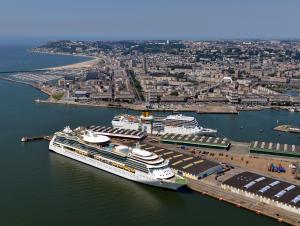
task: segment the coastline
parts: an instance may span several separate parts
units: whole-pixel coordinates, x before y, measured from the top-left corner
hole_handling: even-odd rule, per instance
[[[44,89],[41,87],[33,83],[13,79],[9,77],[0,77],[0,80],[4,80],[17,83],[28,85],[40,91],[48,96],[48,99],[44,100],[38,99],[34,101],[38,103],[53,104],[59,104],[79,106],[84,106],[106,108],[115,108],[133,110],[137,111],[141,111],[148,110],[146,111],[169,112],[174,112],[174,106],[165,104],[165,107],[160,107],[151,109],[147,108],[145,104],[141,103],[138,104],[106,102],[98,103],[85,103],[81,102],[69,101],[53,100],[50,98],[52,94],[49,90]],[[186,106],[180,105],[176,106],[176,111],[183,112],[194,112],[200,114],[237,114],[241,111],[260,111],[266,109],[279,109],[283,110],[287,108],[278,106],[261,106],[249,108],[241,108],[238,106],[226,105],[222,105],[218,106],[209,104],[202,104],[204,105]],[[79,57],[83,57],[92,58],[88,60],[70,64],[39,69],[35,69],[38,70],[54,71],[57,70],[66,70],[87,69],[92,67],[96,65],[102,58],[94,56],[90,56],[81,54],[72,54],[57,52],[40,51],[29,49],[27,51],[35,53],[54,55],[72,56]]]
[[[172,108],[171,106],[164,108],[165,107],[153,108],[147,108],[145,104],[123,103],[106,102],[94,103],[87,103],[81,102],[67,101],[57,100],[59,101],[49,99],[45,100],[41,100],[39,99],[35,100],[36,103],[51,104],[60,104],[65,105],[84,106],[92,107],[109,108],[115,108],[131,110],[137,111],[170,112],[192,112],[200,114],[233,114],[235,115],[239,113],[236,111],[232,111],[232,106],[224,106],[224,108],[220,110],[216,109],[211,108],[216,106],[209,105],[199,106],[192,107],[176,106],[176,110],[174,110],[174,105]]]
[[[28,49],[26,51],[33,53],[45,54],[49,55],[53,55],[68,56],[80,57],[93,58],[98,58],[97,56],[93,56],[82,54],[73,54],[61,52],[56,52],[42,51],[38,50],[40,51],[36,50]]]
[[[115,108],[133,110],[138,111],[142,111],[146,110],[149,111],[170,112],[174,112],[174,106],[166,105],[166,107],[162,107],[151,109],[147,108],[145,104],[141,103],[138,104],[106,102],[98,103],[85,103],[81,102],[69,101],[54,100],[50,98],[52,94],[49,90],[44,89],[41,87],[32,83],[14,79],[7,77],[2,77],[1,79],[12,82],[21,83],[27,85],[29,85],[47,95],[49,99],[43,100],[38,99],[34,101],[37,103],[54,104],[59,104],[79,106],[99,107],[104,108]],[[46,70],[50,71],[61,70],[70,70],[79,69],[86,68],[84,69],[90,68],[96,65],[101,59],[100,57],[90,56],[78,54],[70,54],[57,52],[53,52],[32,50],[27,50],[27,51],[44,54],[70,56],[87,57],[92,59],[85,61],[61,66],[44,68],[38,70]],[[176,106],[176,111],[187,112],[194,112],[200,114],[209,114],[213,113],[218,114],[239,114],[236,108],[232,106],[220,106],[222,107],[207,105],[183,106]]]
[[[82,57],[91,58],[91,59],[83,61],[76,63],[69,64],[60,66],[56,66],[52,67],[38,69],[41,70],[64,70],[73,69],[86,68],[91,67],[98,63],[98,61],[102,58],[95,56],[90,56],[82,54],[70,54],[58,52],[54,52],[40,51],[26,50],[33,53],[47,54],[50,55],[73,56],[76,57]]]
[[[32,51],[31,49],[27,49],[26,51],[34,53],[44,54],[53,55],[72,56],[77,57],[81,57],[92,58],[76,63],[68,64],[60,66],[57,66],[45,68],[34,69],[32,70],[40,71],[38,70],[45,71],[66,70],[78,69],[85,68],[89,68],[93,66],[98,63],[99,59],[102,59],[98,57],[84,55],[80,54],[72,54],[47,52],[48,51]],[[8,76],[0,76],[0,80],[4,80],[9,82],[18,83],[30,86],[35,89],[40,91],[48,96],[48,98],[52,95],[49,91],[44,89],[33,83],[23,81],[14,79]],[[46,101],[50,101],[49,98],[48,100],[44,100]]]
[[[145,104],[120,103],[110,102],[93,103],[89,102],[89,103],[70,101],[55,100],[51,99],[52,93],[48,90],[44,89],[33,83],[16,80],[12,79],[8,77],[0,77],[0,80],[4,80],[6,81],[28,85],[41,92],[47,95],[49,99],[42,99],[44,100],[38,99],[34,100],[35,103],[50,104],[68,105],[79,106],[91,107],[104,108],[115,108],[129,110],[139,111],[143,111],[148,110],[146,111],[161,112],[193,112],[199,114],[225,114],[238,115],[240,111],[260,111],[268,109],[275,110],[288,110],[284,107],[280,106],[264,106],[260,108],[251,109],[249,108],[242,110],[232,106],[228,105],[218,106],[207,104],[196,106],[192,106],[185,107],[180,105],[176,106],[176,110],[174,110],[174,106],[163,107],[155,108],[147,108]]]
[[[200,114],[225,114],[238,115],[241,110],[239,109],[233,109],[233,106],[229,106],[225,105],[221,106],[217,106],[208,104],[191,107],[192,106],[185,107],[180,105],[176,106],[176,110],[174,110],[174,106],[170,106],[165,108],[163,107],[149,109],[143,104],[119,103],[109,102],[93,103],[89,102],[89,103],[70,101],[54,100],[50,98],[52,94],[49,90],[44,89],[32,83],[12,79],[8,77],[0,77],[0,80],[4,80],[6,81],[28,85],[41,92],[47,95],[49,99],[42,99],[44,100],[38,99],[34,100],[35,103],[50,104],[68,105],[79,106],[91,107],[104,108],[115,108],[129,110],[139,111],[143,111],[148,110],[146,111],[161,112],[192,112]],[[245,109],[241,111],[259,111],[267,109],[274,109],[275,106],[265,106],[258,109]],[[285,108],[281,108],[281,110],[285,110]],[[276,108],[278,111],[278,107],[275,107]]]
[[[25,85],[30,86],[35,89],[45,94],[49,97],[51,96],[51,92],[50,94],[47,90],[44,90],[37,86],[32,83],[30,83],[28,82],[15,80],[8,77],[0,77],[0,80],[9,81],[7,82],[17,83]]]

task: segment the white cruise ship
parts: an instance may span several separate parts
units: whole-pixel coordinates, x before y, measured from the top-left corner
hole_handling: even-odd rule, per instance
[[[82,128],[78,128],[72,131],[68,126],[62,131],[56,132],[49,145],[49,149],[57,153],[76,160],[130,180],[154,186],[176,190],[185,185],[185,181],[182,177],[175,175],[173,171],[169,166],[169,161],[164,159],[153,153],[139,148],[140,147],[130,147],[118,144],[111,143],[109,137],[103,136],[89,130]]]
[[[144,131],[150,134],[157,135],[161,135],[169,133],[187,135],[191,134],[192,135],[209,135],[216,134],[217,130],[206,128],[199,126],[198,122],[194,117],[186,116],[180,114],[174,115],[170,115],[166,117],[155,117],[151,115],[147,112],[143,112],[143,115],[139,116],[131,115],[118,115],[114,117],[112,121],[112,125],[114,128],[118,128]]]

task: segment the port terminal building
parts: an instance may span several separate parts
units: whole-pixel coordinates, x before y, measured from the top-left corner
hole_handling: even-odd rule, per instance
[[[263,154],[288,157],[300,158],[300,146],[285,144],[266,142],[256,141],[251,143],[249,149],[250,153],[259,154]]]
[[[262,202],[272,206],[281,208],[286,210],[300,215],[300,186],[299,186],[275,179],[250,172],[246,171],[236,175],[228,179],[222,183],[221,187],[226,190],[255,200],[258,202]]]
[[[210,148],[223,149],[229,150],[231,144],[229,140],[226,138],[215,137],[196,135],[190,135],[170,134],[166,134],[160,137],[160,142],[164,143],[182,145],[198,147]]]

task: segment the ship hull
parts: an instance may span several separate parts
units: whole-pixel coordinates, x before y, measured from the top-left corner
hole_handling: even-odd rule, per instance
[[[180,184],[169,181],[162,181],[155,178],[150,174],[147,174],[137,170],[133,173],[108,164],[102,162],[97,160],[97,159],[90,158],[68,150],[62,147],[54,146],[50,141],[49,149],[54,152],[67,157],[78,161],[105,171],[129,180],[145,184],[157,187],[170,189],[172,190],[176,190],[185,185],[181,184]]]

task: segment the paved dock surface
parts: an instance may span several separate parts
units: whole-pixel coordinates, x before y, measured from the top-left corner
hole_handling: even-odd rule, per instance
[[[249,149],[250,143],[244,142],[231,141],[230,152],[245,153],[243,154],[249,153]]]
[[[200,181],[196,180],[188,179],[188,187],[196,191],[201,193],[231,204],[237,207],[246,209],[257,213],[258,214],[263,215],[288,224],[293,225],[300,226],[300,219],[299,215],[276,207],[271,206],[261,202],[257,202],[256,200],[248,198],[244,196],[236,194],[226,191],[219,186],[215,184],[205,180],[205,179]]]

